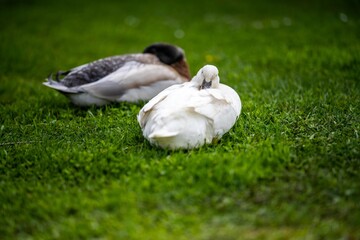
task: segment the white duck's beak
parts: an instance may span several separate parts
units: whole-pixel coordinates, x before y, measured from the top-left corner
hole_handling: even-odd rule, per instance
[[[201,83],[200,89],[204,89],[211,88],[212,84],[212,82],[211,81],[207,82],[206,80],[203,80],[202,85]]]

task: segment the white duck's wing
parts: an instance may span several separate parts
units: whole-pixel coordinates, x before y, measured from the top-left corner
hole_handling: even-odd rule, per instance
[[[182,148],[190,148],[211,142],[214,135],[213,127],[213,120],[196,111],[195,108],[200,105],[204,105],[211,97],[207,96],[203,99],[199,94],[199,90],[193,87],[189,84],[185,83],[180,85],[174,86],[167,89],[162,92],[149,102],[149,104],[145,105],[138,115],[138,120],[142,129],[144,137],[150,141],[150,143],[171,149]]]
[[[178,73],[172,68],[164,64],[150,64],[133,61],[125,63],[121,68],[99,80],[93,83],[83,85],[78,87],[79,91],[85,92],[97,97],[113,101],[119,99],[131,89],[139,89],[148,86],[152,86],[153,90],[159,92],[169,85],[182,82],[182,79]]]
[[[143,111],[146,112],[150,110],[157,104],[167,97],[168,95],[185,87],[189,84],[188,83],[185,83],[181,84],[177,84],[169,87],[165,89],[158,94],[153,98],[143,107]]]
[[[178,90],[178,89],[185,88],[183,87],[189,84],[187,83],[182,83],[184,84],[179,84],[173,85],[169,87],[162,91],[154,97],[147,103],[146,103],[140,111],[137,117],[139,123],[142,128],[144,128],[145,125],[150,112],[153,110],[154,106],[155,106],[160,103],[170,94]]]
[[[238,95],[234,90],[229,87],[225,85],[221,84],[218,89],[210,89],[202,90],[197,98],[192,99],[192,106],[196,112],[211,120],[213,123],[213,131],[216,136],[220,137],[229,130],[235,123],[240,113],[241,109],[241,104],[240,99]]]
[[[235,110],[237,117],[239,116],[241,112],[242,106],[240,98],[238,94],[235,90],[228,86],[224,84],[220,84],[219,89],[223,94],[231,105],[234,110]]]

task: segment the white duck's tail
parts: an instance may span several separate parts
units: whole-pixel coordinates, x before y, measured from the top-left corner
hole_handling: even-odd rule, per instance
[[[65,94],[70,93],[79,93],[79,91],[77,89],[71,88],[68,87],[63,85],[62,83],[52,79],[52,74],[51,74],[45,79],[48,81],[44,82],[43,81],[43,86],[44,85],[53,89],[60,91],[60,92]],[[57,78],[58,80],[58,76],[57,74]]]

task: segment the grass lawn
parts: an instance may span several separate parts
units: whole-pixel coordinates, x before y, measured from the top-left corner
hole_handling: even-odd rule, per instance
[[[272,239],[360,239],[360,29],[360,4],[357,0],[313,1],[210,0],[206,2],[189,0],[179,1],[110,1],[82,1],[0,0],[0,239]],[[239,120],[234,127],[218,144],[187,151],[167,151],[152,147],[143,137],[135,117],[143,104],[116,104],[104,107],[76,108],[65,97],[41,84],[50,72],[67,69],[100,58],[118,54],[138,52],[151,43],[160,41],[176,44],[185,49],[192,74],[205,64],[214,64],[219,68],[221,81],[233,87],[241,96],[243,107]]]

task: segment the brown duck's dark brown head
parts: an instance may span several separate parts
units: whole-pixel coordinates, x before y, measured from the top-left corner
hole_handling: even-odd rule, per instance
[[[156,43],[151,45],[144,49],[143,53],[148,53],[156,55],[160,60],[162,62],[169,65],[179,61],[184,58],[184,51],[180,48],[176,46],[170,44],[162,43]]]
[[[165,43],[154,43],[144,49],[143,53],[148,53],[156,55],[159,59],[162,62],[173,67],[183,76],[188,79],[190,79],[190,73],[188,65],[185,58],[185,54],[183,50],[180,47],[173,45]]]

